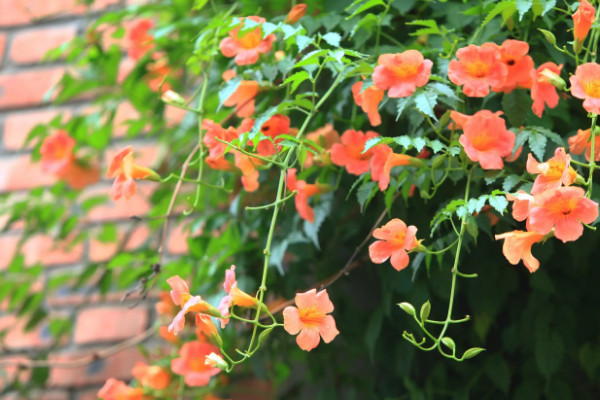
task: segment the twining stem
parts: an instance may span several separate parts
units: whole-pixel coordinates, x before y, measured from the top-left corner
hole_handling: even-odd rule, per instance
[[[287,173],[293,153],[291,151],[286,154],[280,174],[276,198],[274,202],[273,212],[264,251],[264,260],[262,276],[257,296],[259,307],[257,309],[254,320],[254,327],[251,339],[248,347],[247,354],[254,352],[253,347],[256,339],[256,335],[262,307],[259,306],[264,304],[264,294],[267,290],[266,283],[271,252],[271,247],[277,219],[284,195],[286,173]],[[343,75],[344,70],[343,68],[327,91],[315,106],[313,106],[296,135],[296,140],[303,135],[320,106],[326,101],[340,82]],[[316,80],[319,75],[317,74],[314,79]]]
[[[591,148],[590,152],[589,171],[588,179],[587,183],[588,187],[586,195],[590,199],[592,195],[593,174],[596,165],[595,162],[596,153],[595,150],[595,138],[596,134],[595,134],[597,118],[598,114],[593,114],[591,127],[590,134],[590,144]]]

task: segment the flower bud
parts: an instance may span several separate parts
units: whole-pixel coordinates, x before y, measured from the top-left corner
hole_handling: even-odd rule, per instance
[[[294,24],[300,20],[306,13],[307,4],[296,4],[298,5],[294,6],[288,14],[287,19],[286,17],[285,23],[290,24]]]
[[[205,365],[218,368],[224,371],[226,371],[229,367],[225,360],[220,356],[213,352],[206,356],[205,361]]]
[[[549,83],[555,87],[559,90],[563,90],[566,88],[566,84],[564,80],[558,74],[554,72],[549,69],[544,69],[539,73],[538,78],[538,82],[543,83]]]
[[[416,311],[415,309],[410,303],[406,302],[403,302],[398,304],[398,306],[410,316],[414,316],[416,315]]]
[[[171,104],[181,105],[185,104],[185,99],[182,97],[177,93],[171,90],[167,90],[167,91],[163,93],[161,98],[163,102]]]

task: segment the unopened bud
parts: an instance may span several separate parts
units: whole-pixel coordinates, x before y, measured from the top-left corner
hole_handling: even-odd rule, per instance
[[[583,49],[583,42],[577,39],[575,39],[573,43],[573,49],[575,54],[579,54]]]
[[[410,303],[406,302],[403,302],[398,304],[398,306],[410,316],[414,316],[416,315],[416,311],[415,309]]]
[[[161,98],[163,102],[168,103],[182,105],[180,104],[185,104],[185,99],[182,97],[177,93],[171,90],[167,90],[167,91],[163,93]]]
[[[212,367],[218,368],[224,371],[228,370],[228,365],[222,357],[213,352],[206,356],[205,361],[205,365]]]
[[[556,43],[556,39],[553,33],[547,30],[538,28],[538,29],[543,35],[547,42],[554,46]]]
[[[564,80],[556,73],[547,68],[543,70],[538,74],[538,82],[543,83],[548,83],[556,87],[557,89],[562,90],[566,89],[566,84]]]

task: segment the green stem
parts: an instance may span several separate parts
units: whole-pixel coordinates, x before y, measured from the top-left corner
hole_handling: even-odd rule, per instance
[[[277,205],[281,203],[283,203],[290,199],[298,193],[298,192],[299,191],[295,190],[290,193],[290,194],[279,201],[274,202],[266,205],[253,207],[249,206],[245,207],[246,210],[257,210],[268,209]]]
[[[239,152],[248,156],[251,157],[261,160],[268,163],[276,165],[282,168],[285,166],[281,163],[272,159],[268,158],[252,153],[249,152],[229,142],[223,140],[217,137],[215,137],[216,140]]]
[[[597,114],[593,114],[590,135],[591,140],[590,144],[591,148],[590,152],[589,171],[588,179],[587,183],[588,187],[586,195],[590,199],[592,195],[593,174],[596,165],[595,162],[596,153],[595,150],[595,139],[596,135],[595,132],[596,128]]]

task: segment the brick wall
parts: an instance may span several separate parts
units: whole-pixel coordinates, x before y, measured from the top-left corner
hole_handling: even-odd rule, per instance
[[[60,78],[66,67],[62,62],[43,63],[42,59],[46,51],[60,45],[84,32],[87,23],[104,10],[125,6],[125,0],[96,0],[91,9],[86,9],[74,0],[0,0],[0,191],[26,194],[29,189],[41,185],[52,185],[55,181],[54,176],[43,172],[38,164],[30,162],[29,149],[23,147],[27,134],[36,124],[48,122],[60,113],[64,118],[90,110],[90,103],[82,100],[57,107],[45,104],[46,93]],[[65,361],[76,359],[143,332],[151,326],[154,315],[151,299],[132,308],[120,301],[121,293],[99,296],[91,287],[79,292],[59,289],[56,295],[43,300],[50,314],[70,319],[76,329],[50,355],[50,360]],[[52,368],[45,391],[35,394],[33,398],[80,400],[94,399],[98,389],[109,376],[129,380],[131,368],[141,356],[133,346],[112,356],[77,368]],[[108,261],[118,246],[89,239],[72,247],[64,243],[56,243],[48,236],[40,234],[31,238],[23,247],[26,264],[40,262],[45,266],[43,278],[32,287],[33,293],[44,290],[47,278],[65,271],[80,271],[90,262]],[[48,324],[43,322],[31,332],[23,332],[24,323],[9,313],[0,311],[0,332],[4,331],[5,335],[0,350],[0,359],[18,359],[47,348],[51,342]],[[140,185],[139,193],[128,202],[110,203],[94,209],[85,222],[90,231],[101,229],[102,223],[108,220],[116,222],[122,238],[133,224],[128,219],[133,209],[139,216],[149,209],[148,195],[152,188],[151,184]],[[17,223],[8,231],[0,234],[0,269],[7,268],[17,247],[22,227]],[[157,155],[157,149],[150,143],[142,141],[136,143],[136,157],[142,164],[152,165]],[[147,243],[151,238],[147,229],[137,226],[129,237],[126,249],[134,249]],[[173,227],[169,249],[174,253],[186,251],[184,233],[179,227]],[[122,104],[114,121],[117,125],[130,118],[136,118],[136,111],[128,104]],[[106,179],[86,189],[84,196],[107,194],[111,183]],[[128,143],[121,137],[124,129],[117,127],[113,151]],[[12,377],[16,372],[16,368],[6,368],[3,372]],[[105,160],[112,155],[108,150]],[[175,120],[182,116],[176,113]]]

